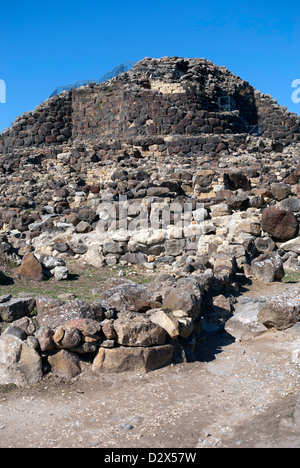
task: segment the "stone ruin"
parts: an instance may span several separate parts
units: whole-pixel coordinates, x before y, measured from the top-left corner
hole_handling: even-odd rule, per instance
[[[123,278],[108,281],[98,302],[87,304],[77,300],[65,303],[49,298],[14,298],[4,295],[0,298],[0,316],[3,324],[0,339],[0,383],[31,383],[41,379],[45,368],[68,378],[81,372],[80,360],[82,355],[91,356],[94,372],[148,371],[169,363],[192,358],[196,339],[202,328],[217,325],[239,339],[266,332],[270,328],[285,329],[299,322],[299,289],[295,286],[291,301],[291,310],[282,318],[286,305],[280,301],[271,309],[271,301],[262,301],[251,309],[253,319],[246,330],[241,328],[249,303],[236,311],[232,292],[237,292],[240,278],[254,278],[266,284],[279,280],[287,273],[300,271],[300,242],[299,231],[300,209],[300,117],[290,112],[269,95],[256,90],[247,82],[207,60],[167,57],[159,59],[144,58],[128,72],[101,84],[94,84],[64,92],[45,101],[33,111],[18,117],[12,126],[0,135],[0,246],[2,257],[18,264],[17,276],[40,281],[51,276],[55,282],[68,279],[68,260],[75,259],[95,267],[137,265],[146,271],[157,272],[157,278],[146,287]],[[3,270],[0,280],[5,286],[6,276]]]

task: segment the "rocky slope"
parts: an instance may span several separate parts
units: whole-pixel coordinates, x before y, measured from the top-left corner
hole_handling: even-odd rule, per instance
[[[97,267],[133,264],[160,275],[152,286],[144,287],[120,278],[119,284],[107,284],[98,304],[64,303],[33,297],[29,305],[25,300],[3,297],[0,314],[3,322],[10,324],[0,339],[2,354],[2,383],[40,381],[46,368],[71,377],[81,371],[80,356],[90,354],[95,371],[151,370],[171,362],[191,358],[195,341],[203,326],[225,330],[239,339],[265,332],[271,327],[281,330],[295,326],[299,320],[298,288],[294,292],[288,312],[284,301],[267,310],[251,305],[250,310],[234,310],[233,293],[238,291],[240,278],[255,278],[265,283],[281,280],[287,272],[299,272],[300,239],[298,235],[300,215],[299,117],[224,68],[202,59],[173,58],[143,59],[131,71],[100,85],[92,85],[51,98],[30,113],[25,114],[0,136],[0,248],[3,258],[18,265],[17,277],[39,281],[52,277],[54,281],[68,279],[68,259],[84,262]],[[223,97],[232,104],[229,110],[221,106]],[[33,310],[37,316],[37,323],[31,323]],[[251,325],[246,330],[240,326],[250,321]],[[0,281],[5,285],[6,279],[4,271]]]

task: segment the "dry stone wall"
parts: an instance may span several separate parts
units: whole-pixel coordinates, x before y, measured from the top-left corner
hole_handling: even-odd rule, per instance
[[[185,87],[185,92],[173,93],[174,88],[170,88],[170,93],[162,93],[155,88],[151,88],[151,81],[145,82],[146,87],[128,85],[117,81],[107,84],[106,88],[102,86],[90,87],[87,93],[84,89],[73,94],[73,138],[94,138],[96,134],[98,137],[125,138],[143,135],[147,136],[177,134],[183,135],[207,134],[212,135],[242,132],[243,127],[237,115],[230,113],[207,112],[203,104],[203,97],[199,96],[195,89]]]
[[[0,385],[13,383],[19,386],[37,383],[50,371],[60,377],[70,379],[81,373],[87,360],[91,361],[93,373],[134,371],[147,372],[174,362],[181,362],[192,358],[195,345],[195,339],[201,328],[201,310],[203,291],[202,284],[194,279],[179,279],[177,283],[174,277],[166,275],[158,281],[156,280],[147,287],[124,279],[110,279],[105,283],[103,292],[96,302],[91,303],[75,300],[65,303],[59,300],[44,296],[13,299],[10,295],[2,296],[0,306],[0,318],[5,321],[0,326],[0,366]],[[161,279],[164,283],[164,293],[162,294]],[[34,311],[35,321],[31,318]]]
[[[11,128],[4,131],[0,136],[0,153],[9,154],[16,148],[29,148],[33,146],[42,146],[52,144],[60,144],[69,140],[72,134],[72,92],[64,92],[60,95],[49,99],[34,109],[36,110],[24,114],[16,119]]]
[[[75,139],[126,139],[139,136],[204,136],[211,139],[216,135],[247,134],[253,126],[259,125],[265,137],[274,139],[277,144],[284,146],[300,139],[299,132],[299,117],[289,112],[271,97],[256,90],[245,81],[229,72],[225,67],[218,67],[205,59],[186,59],[174,57],[159,59],[145,59],[140,62],[130,71],[100,85],[92,84],[86,87],[65,92],[46,101],[31,112],[18,117],[11,128],[2,133],[0,137],[0,153],[10,154],[13,149],[21,147],[56,145]],[[230,112],[222,112],[218,105],[218,98],[229,95],[233,100],[233,106]]]

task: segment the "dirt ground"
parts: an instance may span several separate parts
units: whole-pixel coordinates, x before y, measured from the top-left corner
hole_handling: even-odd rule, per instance
[[[300,448],[300,421],[295,416],[296,401],[300,390],[300,368],[292,362],[292,350],[300,348],[300,333],[270,331],[261,336],[246,342],[235,342],[215,333],[203,333],[197,345],[197,358],[196,362],[174,365],[146,374],[119,374],[93,375],[89,364],[85,365],[84,372],[70,382],[48,375],[40,384],[24,388],[15,388],[8,392],[0,394],[0,448],[9,448],[200,448]],[[243,294],[248,295],[260,294],[265,287],[255,283]],[[269,285],[268,292],[288,285]]]

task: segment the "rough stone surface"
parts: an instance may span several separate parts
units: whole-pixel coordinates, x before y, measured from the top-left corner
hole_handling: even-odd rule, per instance
[[[117,309],[124,312],[128,311],[143,312],[160,305],[154,300],[153,300],[146,287],[142,285],[139,285],[129,280],[120,280],[114,281],[108,280],[104,286],[104,291],[101,296],[101,298]]]
[[[155,324],[147,317],[143,317],[137,316],[133,317],[129,315],[123,315],[114,322],[114,327],[117,337],[117,344],[124,346],[145,347],[150,346],[161,345],[165,343],[166,335],[165,330],[159,324]]]
[[[97,373],[98,372],[118,373],[123,372],[148,372],[159,368],[170,363],[172,359],[174,348],[170,345],[165,345],[161,346],[156,346],[148,348],[130,347],[122,347],[110,349],[102,348],[99,351],[93,363],[93,371]]]
[[[264,306],[265,302],[255,301],[249,301],[248,303],[239,305],[235,310],[234,315],[226,321],[225,326],[225,330],[232,336],[237,340],[244,341],[255,337],[261,335],[267,331],[267,327],[262,324],[259,318],[259,313]]]
[[[64,349],[49,356],[48,361],[51,367],[51,371],[56,375],[63,378],[71,379],[75,377],[81,373],[81,369],[80,362],[78,356],[70,351]]]
[[[42,265],[40,263],[37,259],[34,254],[30,253],[24,257],[21,265],[19,269],[17,270],[16,275],[17,277],[29,280],[38,281],[43,281],[45,278],[45,276]]]
[[[259,280],[266,283],[272,282],[277,280],[281,280],[285,275],[283,266],[283,262],[280,256],[275,252],[269,252],[261,255],[252,261],[251,265],[252,271],[255,277]]]
[[[269,207],[264,210],[262,216],[262,229],[269,234],[276,240],[282,241],[286,241],[293,238],[297,235],[298,231],[298,223],[296,218],[292,212],[276,205],[275,207]]]
[[[192,281],[186,280],[182,280],[182,282],[178,282],[174,287],[172,287],[163,302],[163,306],[171,311],[177,310],[179,309],[185,312],[189,316],[195,319],[200,315],[201,311],[202,297],[202,293],[200,288],[198,284]]]
[[[17,337],[10,334],[7,334],[0,336],[0,385],[14,384],[21,387],[24,386],[37,383],[41,381],[43,376],[42,367],[42,361],[40,355],[24,341]]]
[[[69,276],[68,272],[68,268],[63,266],[58,266],[54,268],[54,277],[55,281],[60,281],[67,280]]]
[[[30,297],[26,298],[11,298],[10,300],[0,304],[0,316],[3,321],[9,322],[13,322],[29,314],[34,310],[36,302],[34,298]]]
[[[61,302],[56,300],[50,301],[52,304],[52,306],[46,307],[40,307],[39,303],[37,303],[37,320],[39,327],[46,327],[55,328],[68,322],[73,319],[90,318],[94,318],[94,313],[90,305],[77,299],[61,305]]]
[[[37,338],[39,343],[40,349],[43,352],[51,350],[55,348],[55,344],[53,338],[55,333],[53,329],[49,327],[43,327],[38,330],[36,334],[36,338]]]
[[[164,329],[168,334],[171,338],[176,338],[179,334],[179,326],[178,322],[172,314],[170,314],[166,313],[163,309],[159,309],[155,311],[152,311],[150,318],[151,322],[158,325]]]
[[[258,319],[266,328],[275,328],[278,330],[284,330],[291,327],[300,320],[299,285],[294,288],[290,288],[286,291],[268,300],[258,314]]]
[[[300,237],[297,237],[297,238],[289,240],[289,241],[282,243],[280,247],[284,250],[288,252],[293,252],[297,254],[298,255],[300,255]]]

